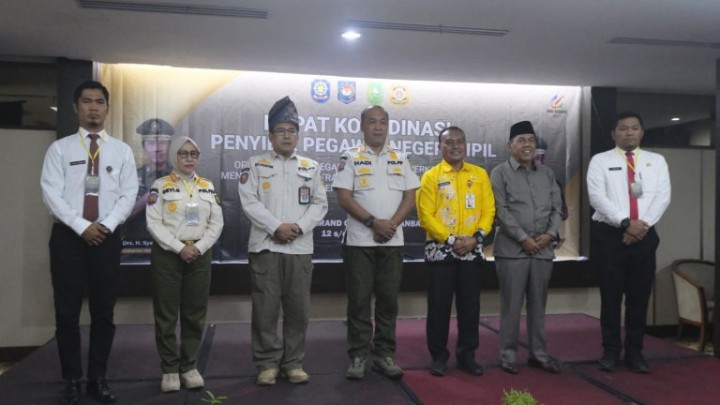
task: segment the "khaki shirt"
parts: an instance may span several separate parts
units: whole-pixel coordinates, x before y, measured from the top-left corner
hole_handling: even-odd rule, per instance
[[[185,241],[196,241],[194,244],[202,254],[212,247],[220,236],[224,223],[220,204],[211,181],[196,175],[192,181],[184,181],[173,172],[169,175],[158,179],[152,184],[146,206],[146,219],[148,231],[162,249],[179,253],[185,245]],[[189,203],[197,204],[199,212],[199,221],[197,225],[188,225],[186,218],[186,210]]]
[[[324,217],[328,209],[328,202],[318,163],[311,159],[294,154],[288,159],[274,152],[250,158],[249,167],[242,170],[238,188],[242,209],[252,224],[248,244],[248,252],[260,252],[264,250],[281,253],[296,254],[313,254],[313,230]],[[274,233],[282,223],[297,223],[303,234],[288,244],[276,243],[273,238]]]
[[[378,155],[364,144],[352,148],[343,154],[333,181],[333,188],[347,189],[352,191],[354,199],[374,217],[382,219],[389,219],[395,214],[402,200],[404,191],[414,190],[420,187],[420,182],[411,165],[405,153],[397,151],[387,144]],[[373,230],[354,218],[348,215],[345,243],[349,246],[404,246],[404,240],[402,226],[398,226],[397,231],[392,239],[385,243],[376,243],[373,238]]]

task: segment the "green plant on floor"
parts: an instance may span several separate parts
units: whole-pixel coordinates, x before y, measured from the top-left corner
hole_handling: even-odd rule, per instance
[[[510,389],[510,391],[503,390],[504,397],[503,398],[502,405],[540,405],[532,395],[526,390],[520,390]]]
[[[221,403],[229,397],[225,396],[215,396],[212,392],[208,391],[206,391],[208,398],[202,398],[201,400],[208,403],[212,405],[215,404],[223,404]]]

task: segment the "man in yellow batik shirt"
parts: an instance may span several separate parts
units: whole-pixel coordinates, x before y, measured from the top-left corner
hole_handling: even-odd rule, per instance
[[[484,237],[491,231],[495,212],[494,198],[487,172],[482,168],[464,161],[466,154],[466,138],[463,130],[453,126],[440,131],[438,142],[443,160],[424,174],[417,195],[417,210],[421,225],[426,231],[425,259],[429,270],[427,323],[426,328],[427,343],[432,359],[430,373],[437,376],[445,375],[449,354],[447,344],[453,295],[457,311],[458,337],[455,354],[458,368],[472,375],[481,375],[484,369],[475,360],[475,352],[478,346],[480,275],[480,262],[485,260],[482,250]]]

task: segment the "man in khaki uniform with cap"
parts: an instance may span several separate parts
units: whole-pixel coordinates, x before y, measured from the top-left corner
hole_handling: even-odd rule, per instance
[[[285,97],[274,104],[268,115],[269,139],[273,148],[272,152],[250,158],[248,167],[242,170],[239,186],[239,193],[243,211],[252,223],[248,245],[252,287],[252,340],[253,360],[259,372],[256,381],[258,385],[274,385],[281,370],[291,383],[307,383],[310,376],[301,368],[305,352],[305,337],[309,316],[311,279],[312,275],[313,229],[327,213],[328,202],[318,163],[295,153],[298,140],[299,124],[297,110],[289,97]],[[283,311],[283,341],[277,335],[277,323],[280,307]]]
[[[172,170],[169,154],[169,149],[172,138],[175,133],[173,126],[165,120],[158,118],[151,118],[138,125],[136,132],[141,135],[143,154],[142,153],[143,163],[137,170],[138,184],[138,195],[130,215],[126,223],[126,241],[148,241],[152,240],[146,228],[145,214],[146,204],[150,191],[151,186],[154,181],[170,174]]]
[[[346,378],[356,380],[364,378],[367,357],[373,344],[373,368],[391,378],[401,378],[404,372],[393,360],[396,347],[395,328],[398,306],[397,300],[402,274],[404,240],[401,223],[415,205],[415,190],[421,185],[405,153],[395,150],[386,143],[388,131],[388,113],[381,106],[372,106],[363,111],[361,117],[361,128],[364,135],[364,144],[349,149],[342,157],[333,184],[339,203],[348,213],[346,233],[343,244],[343,257],[347,272],[348,305],[347,309],[349,354],[351,362],[346,372]],[[371,313],[373,293],[375,297],[374,330]]]

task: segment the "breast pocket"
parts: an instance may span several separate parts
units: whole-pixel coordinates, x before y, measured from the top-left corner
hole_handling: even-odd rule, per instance
[[[404,166],[399,162],[396,165],[388,164],[387,170],[388,180],[388,185],[390,189],[405,191],[405,173]]]
[[[647,194],[651,194],[653,195],[658,192],[659,184],[659,178],[656,172],[651,170],[640,170],[636,176],[636,180],[641,182],[642,187],[643,191],[643,195]]]
[[[375,185],[376,180],[375,176],[371,173],[367,173],[369,174],[356,175],[354,179],[354,186],[355,190],[370,190],[376,188],[376,183]]]
[[[179,215],[183,208],[181,202],[181,196],[179,192],[175,192],[171,192],[163,193],[163,215],[171,217]]]
[[[276,174],[271,168],[260,167],[258,171],[258,177],[259,185],[258,185],[260,193],[267,194],[273,192],[272,188],[273,180]]]

